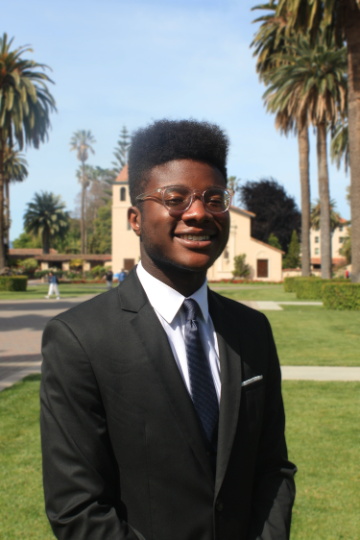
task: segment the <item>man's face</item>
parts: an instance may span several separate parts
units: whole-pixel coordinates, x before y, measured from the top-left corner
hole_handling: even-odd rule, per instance
[[[179,216],[173,217],[163,205],[160,193],[142,202],[139,230],[135,232],[140,235],[141,241],[142,262],[145,268],[148,262],[160,268],[164,267],[199,272],[205,272],[221,254],[228,240],[230,219],[229,212],[215,215],[210,213],[204,206],[200,198],[196,197],[189,209]],[[146,192],[151,192],[164,186],[179,185],[198,190],[202,192],[208,188],[216,186],[225,187],[225,182],[221,173],[206,163],[186,159],[172,161],[152,169],[149,181],[146,186]]]

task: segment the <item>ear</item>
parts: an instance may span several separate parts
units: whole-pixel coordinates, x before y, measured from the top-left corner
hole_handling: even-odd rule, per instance
[[[128,209],[127,217],[131,227],[135,233],[136,235],[140,237],[141,233],[141,213],[139,209],[135,206],[133,206]]]

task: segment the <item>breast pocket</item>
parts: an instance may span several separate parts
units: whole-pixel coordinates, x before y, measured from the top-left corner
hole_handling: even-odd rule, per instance
[[[263,415],[263,409],[264,405],[265,393],[266,386],[263,380],[259,380],[247,386],[244,386],[242,389],[241,401],[245,409],[248,423],[248,427],[250,431],[259,431],[261,427]]]

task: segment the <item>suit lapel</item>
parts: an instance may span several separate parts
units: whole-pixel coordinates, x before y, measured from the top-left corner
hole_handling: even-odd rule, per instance
[[[240,407],[241,383],[241,366],[239,346],[239,332],[228,313],[226,313],[223,305],[218,296],[213,293],[209,290],[209,310],[217,335],[219,347],[221,375],[221,394],[217,461],[215,492],[215,499],[220,489],[227,469],[237,427]]]
[[[188,441],[194,453],[205,470],[213,486],[214,480],[213,475],[198,421],[194,407],[176,363],[166,334],[143,289],[137,277],[136,272],[132,271],[126,279],[126,286],[119,287],[119,293],[122,309],[134,312],[134,316],[130,323],[133,327],[139,340],[139,344],[149,359],[156,373],[174,415],[184,436]]]

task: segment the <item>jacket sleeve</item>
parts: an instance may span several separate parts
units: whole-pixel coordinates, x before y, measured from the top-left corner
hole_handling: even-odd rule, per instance
[[[269,350],[269,367],[266,379],[266,392],[261,434],[259,443],[256,470],[256,475],[253,496],[251,524],[248,540],[288,540],[290,536],[291,514],[295,496],[295,490],[294,475],[297,469],[288,459],[285,438],[285,417],[281,389],[281,370],[269,321],[265,318]]]
[[[43,336],[42,350],[43,354],[42,379],[40,395],[41,403],[41,431],[43,462],[43,476],[46,511],[55,536],[60,540],[144,540],[143,536],[118,516],[117,511],[120,507],[119,472],[113,453],[108,433],[105,413],[96,379],[86,354],[78,339],[65,323],[56,319],[49,322]]]

